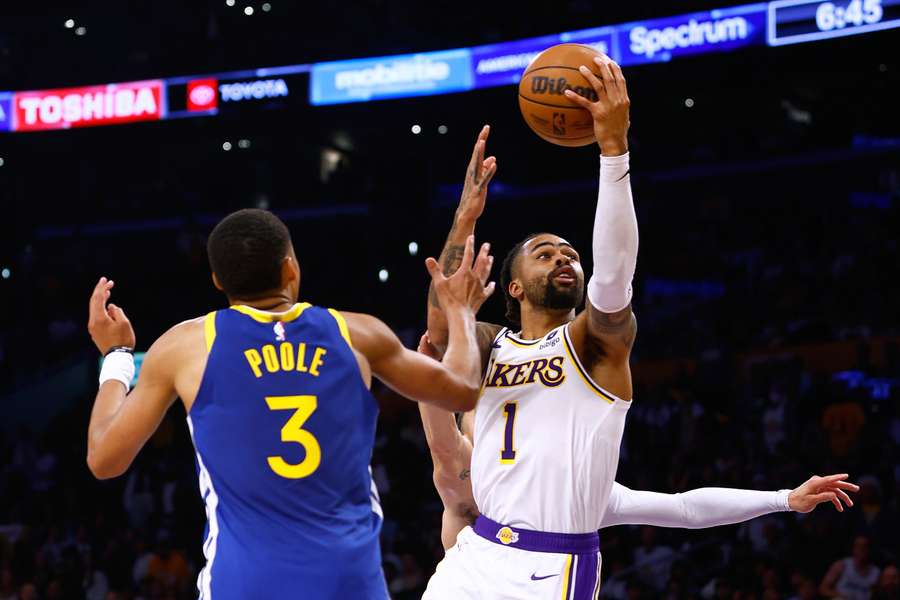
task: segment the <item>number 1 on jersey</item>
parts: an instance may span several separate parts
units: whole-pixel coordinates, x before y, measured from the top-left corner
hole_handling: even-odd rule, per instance
[[[503,464],[511,464],[515,462],[516,452],[514,442],[514,430],[517,407],[517,402],[506,402],[503,407],[505,418],[503,446],[500,455],[500,462]]]

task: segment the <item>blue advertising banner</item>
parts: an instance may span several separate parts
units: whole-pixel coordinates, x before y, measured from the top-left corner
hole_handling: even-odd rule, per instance
[[[754,4],[739,7],[682,15],[676,17],[624,24],[616,27],[619,38],[620,64],[629,65],[668,61],[675,57],[718,51],[726,51],[741,47],[766,44],[766,4]]]
[[[13,130],[12,120],[14,114],[12,109],[13,93],[11,92],[0,92],[0,131],[8,132]]]
[[[438,94],[472,89],[471,51],[467,49],[445,51],[314,64],[310,76],[310,102],[315,105],[365,101],[377,99]]]

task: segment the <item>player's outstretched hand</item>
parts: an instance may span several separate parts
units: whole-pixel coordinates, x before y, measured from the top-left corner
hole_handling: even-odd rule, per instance
[[[630,124],[629,113],[630,105],[625,78],[619,65],[604,53],[593,59],[600,72],[599,79],[588,66],[583,65],[579,67],[579,71],[590,83],[597,95],[597,101],[593,102],[571,90],[565,90],[566,97],[589,111],[593,118],[595,136],[603,154],[610,156],[623,155],[627,150],[627,134]]]
[[[844,508],[842,502],[850,508],[854,504],[846,492],[857,492],[860,487],[847,481],[848,474],[836,474],[824,477],[814,476],[792,491],[789,495],[789,506],[794,511],[802,513],[809,513],[819,504],[825,502],[831,502],[839,512],[843,512]]]
[[[426,267],[431,275],[435,293],[441,306],[444,311],[462,306],[476,313],[485,300],[492,294],[495,288],[495,282],[486,283],[489,276],[493,262],[493,256],[489,255],[490,243],[483,244],[473,264],[474,248],[474,235],[467,238],[461,265],[451,277],[444,276],[437,261],[430,257],[426,260]]]
[[[94,289],[89,302],[89,311],[88,330],[92,339],[99,350],[104,355],[113,347],[120,346],[135,347],[136,341],[135,334],[129,320],[122,309],[111,303],[107,304],[110,297],[114,282],[105,277],[101,277]]]
[[[468,167],[457,213],[457,218],[469,222],[475,222],[482,215],[485,205],[488,186],[497,169],[497,162],[495,157],[491,156],[485,159],[486,144],[490,131],[490,125],[485,125],[479,133]]]

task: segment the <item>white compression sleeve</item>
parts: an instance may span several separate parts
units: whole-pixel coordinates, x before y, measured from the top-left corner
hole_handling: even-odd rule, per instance
[[[737,523],[775,512],[789,511],[788,496],[791,490],[764,491],[724,488],[701,488],[678,494],[666,494],[633,490],[614,482],[608,507],[601,523],[601,527],[626,524],[696,529]]]
[[[638,247],[638,230],[630,183],[629,166],[629,153],[615,157],[601,156],[600,181],[593,233],[593,274],[588,284],[587,297],[595,308],[605,313],[615,313],[627,307],[631,301],[632,293],[631,283],[635,272]]]

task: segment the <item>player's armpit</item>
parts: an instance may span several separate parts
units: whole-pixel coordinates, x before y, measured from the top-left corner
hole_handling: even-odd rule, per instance
[[[97,394],[89,425],[87,463],[92,473],[100,480],[119,476],[127,470],[140,450],[156,429],[176,397],[175,378],[177,367],[182,358],[176,350],[182,333],[175,328],[158,339],[144,357],[138,382],[134,389],[127,395],[125,387],[117,381],[108,381],[103,384]]]
[[[480,390],[477,384],[454,372],[442,363],[404,347],[390,328],[376,317],[358,313],[342,313],[347,321],[353,346],[364,355],[371,365],[373,374],[392,389],[411,400],[429,403],[450,411],[466,411],[474,408]]]

